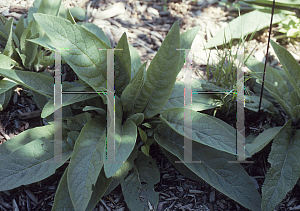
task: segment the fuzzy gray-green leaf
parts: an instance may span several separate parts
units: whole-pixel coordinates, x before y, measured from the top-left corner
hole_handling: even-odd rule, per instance
[[[279,133],[275,138],[272,145],[271,151],[269,155],[268,160],[271,166],[266,175],[264,183],[262,187],[262,202],[261,206],[262,210],[273,211],[278,204],[285,198],[287,193],[294,188],[295,185],[300,176],[300,170],[299,166],[300,160],[300,130],[295,131],[294,136],[292,131],[291,124],[292,120],[288,120]]]
[[[49,38],[50,38],[56,49],[62,49],[61,55],[65,60],[71,67],[80,78],[87,83],[96,91],[101,91],[101,87],[104,86],[107,78],[106,75],[106,58],[107,58],[105,49],[111,49],[105,42],[101,40],[95,35],[77,24],[73,24],[67,20],[57,17],[49,15],[39,14],[33,14],[36,20],[45,31]]]
[[[261,198],[252,181],[247,173],[239,163],[230,163],[227,161],[235,161],[237,157],[193,141],[192,156],[192,161],[198,162],[200,163],[193,163],[183,162],[187,167],[197,175],[219,191],[231,198],[245,207],[251,210],[260,211]],[[173,130],[166,124],[160,124],[157,128],[154,134],[154,138],[156,142],[181,160],[184,161],[184,137]]]
[[[164,106],[165,106],[172,91],[172,89],[176,80],[177,72],[180,58],[180,54],[179,50],[175,50],[180,48],[180,42],[179,23],[177,20],[173,25],[162,44],[147,70],[145,83],[142,87],[141,92],[136,101],[134,108],[136,113],[144,113],[145,119],[150,118],[159,113]]]
[[[89,121],[83,128],[75,144],[74,151],[72,155],[67,175],[68,185],[72,203],[76,211],[80,211],[85,210],[91,197],[92,193],[92,186],[95,185],[100,172],[103,165],[103,153],[105,148],[106,130],[106,125],[104,120],[100,118],[96,118]]]

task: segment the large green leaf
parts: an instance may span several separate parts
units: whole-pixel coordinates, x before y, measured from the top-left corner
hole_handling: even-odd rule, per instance
[[[135,163],[134,170],[131,174],[129,174],[125,180],[121,182],[122,192],[127,205],[130,210],[149,210],[149,202],[153,208],[156,210],[157,205],[159,200],[158,193],[154,191],[154,185],[160,181],[160,176],[159,171],[154,160],[149,156],[144,155],[142,152],[138,152],[138,156]]]
[[[176,49],[180,49],[180,43],[179,24],[177,20],[174,24],[170,30],[162,44],[147,70],[145,83],[142,87],[140,95],[138,96],[134,107],[136,113],[144,113],[145,118],[150,118],[157,114],[163,108],[167,101],[171,93],[176,79],[180,56],[180,52]]]
[[[215,149],[229,153],[236,156],[237,138],[236,134],[238,132],[232,127],[225,122],[217,118],[191,110],[192,132],[192,137],[188,137],[184,130],[185,126],[184,125],[184,108],[170,108],[160,113],[160,119],[169,125],[173,130],[182,135],[184,135],[188,138],[202,144],[206,145]],[[248,151],[245,151],[247,157],[249,157]],[[243,157],[244,153],[238,154]],[[237,134],[241,135],[240,133]]]
[[[210,48],[216,46],[222,45],[229,42],[233,39],[239,39],[244,37],[253,32],[258,31],[268,26],[269,26],[271,18],[271,14],[266,12],[256,11],[257,10],[250,12],[243,15],[233,20],[223,29],[218,32],[213,38],[209,39],[205,47],[206,48]],[[273,19],[273,24],[277,23],[281,21],[285,18],[284,14],[278,13],[280,14],[274,14]]]
[[[62,49],[61,54],[64,59],[71,67],[75,72],[83,81],[87,83],[96,91],[101,91],[100,87],[105,85],[106,79],[106,53],[104,49],[111,49],[108,45],[91,32],[76,24],[72,24],[70,21],[57,17],[49,15],[41,14],[34,14],[34,17],[36,20],[45,31],[49,38],[50,38],[56,49]]]
[[[53,97],[54,86],[53,82],[53,78],[44,75],[33,72],[16,70],[8,69],[4,69],[0,68],[0,75],[4,77],[8,78],[21,85],[27,88],[35,91],[39,93],[48,97]],[[74,86],[71,85],[63,82],[63,86],[66,88],[70,88]]]
[[[131,120],[126,120],[123,125],[119,118],[115,118],[115,141],[114,145],[115,153],[115,161],[117,162],[111,162],[113,163],[108,162],[104,163],[104,167],[105,173],[108,178],[114,175],[127,159],[130,155],[135,145],[137,136],[137,127],[133,121]]]
[[[131,63],[129,47],[128,45],[126,33],[124,32],[118,43],[116,47],[116,49],[124,49],[122,50],[116,50],[115,53],[115,67],[114,65],[115,71],[115,90],[116,94],[120,97],[122,93],[129,83],[131,79]]]
[[[236,160],[235,156],[229,154],[198,143],[193,141],[192,156],[192,161],[199,161],[199,163],[188,163],[184,162],[185,165],[198,176],[204,180],[219,191],[231,198],[245,207],[251,210],[260,211],[260,206],[261,198],[250,177],[239,163],[231,163],[227,162]],[[154,138],[157,143],[177,157],[182,161],[184,161],[184,137],[180,135],[173,130],[166,124],[160,124],[157,128],[154,134]]]
[[[273,140],[275,138],[282,128],[283,127],[273,127],[275,128],[270,128],[261,133],[250,143],[245,145],[247,151],[252,155],[253,155],[258,152],[262,150],[265,146],[267,146],[269,142]]]
[[[103,166],[103,154],[105,149],[106,131],[106,125],[104,120],[100,118],[96,118],[89,121],[83,128],[75,144],[74,150],[69,167],[67,175],[68,185],[72,203],[76,211],[85,210],[91,197],[93,191],[92,186],[96,184],[97,179]]]
[[[299,166],[300,160],[300,130],[297,130],[293,136],[291,125],[292,120],[289,120],[283,127],[283,128],[275,138],[273,142],[270,154],[268,160],[272,167],[268,170],[262,189],[262,202],[261,206],[262,210],[271,211],[275,209],[276,205],[280,203],[285,197],[288,192],[292,190],[300,176],[300,170]]]
[[[203,82],[203,80],[197,80],[193,79],[192,82],[191,86],[193,93],[194,91],[192,98],[192,104],[191,109],[195,111],[200,111],[209,109],[217,107],[221,105],[222,105],[222,103],[219,97],[215,94],[211,94],[207,93],[203,94],[199,93],[195,93],[198,91],[204,91],[201,89],[201,85]],[[180,108],[184,108],[184,90],[185,86],[184,82],[180,81],[176,81],[173,88],[172,92],[166,104],[162,110],[160,111],[163,111],[167,109],[176,107]]]
[[[289,97],[289,91],[285,81],[283,79],[280,75],[280,74],[275,71],[277,70],[267,67],[266,72],[264,86],[272,95],[284,109],[290,118],[292,117],[290,104]],[[255,75],[257,78],[257,82],[261,84],[262,83],[264,64],[258,61],[252,56],[250,56],[245,64]]]
[[[24,185],[30,184],[44,179],[55,173],[55,170],[62,165],[70,158],[73,150],[66,140],[62,140],[62,158],[61,162],[54,161],[54,136],[55,128],[51,125],[48,126],[38,127],[30,129],[7,141],[0,146],[0,151],[1,161],[0,168],[1,172],[0,179],[0,191],[12,189]]]
[[[52,209],[54,211],[73,211],[75,210],[70,197],[69,188],[68,190],[67,175],[68,167],[67,167],[60,181],[56,192]],[[102,197],[105,191],[109,185],[112,179],[110,178],[106,178],[103,170],[103,168],[98,177],[95,187],[93,187],[93,190],[91,198],[87,207],[84,211],[92,211],[96,205]]]
[[[286,50],[286,49],[275,42],[271,40],[270,42],[283,67],[286,74],[289,80],[289,83],[291,83],[300,98],[300,66],[296,60],[294,58],[289,51]]]
[[[142,86],[144,82],[145,74],[146,62],[145,62],[134,76],[129,85],[126,87],[121,96],[121,99],[124,111],[131,111],[133,108],[137,98],[139,96],[141,89]]]

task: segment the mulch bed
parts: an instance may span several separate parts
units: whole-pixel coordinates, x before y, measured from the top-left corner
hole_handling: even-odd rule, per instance
[[[195,26],[201,25],[201,29],[196,38],[192,48],[196,46],[198,48],[202,46],[224,26],[231,20],[238,16],[237,12],[227,10],[218,6],[214,1],[198,1],[187,3],[180,1],[168,1],[167,10],[163,10],[163,1],[98,1],[65,0],[66,8],[77,6],[85,8],[91,16],[89,20],[102,28],[110,40],[114,47],[125,30],[129,41],[138,51],[143,63],[147,60],[151,61],[175,20],[179,20],[181,33]],[[161,174],[161,179],[154,189],[160,193],[160,199],[157,211],[170,210],[247,210],[206,183],[188,179],[179,173],[156,145],[152,145],[150,151],[157,164]],[[16,188],[12,190],[0,192],[0,209],[5,211],[12,210],[51,210],[56,189],[59,181],[67,165],[66,163],[55,172],[55,174],[40,182]],[[40,111],[35,104],[29,91],[19,88],[15,92],[8,107],[0,115],[0,144],[6,141],[25,130],[46,124],[45,120],[40,118]],[[242,164],[257,185],[260,192],[266,172],[270,166],[267,161],[267,154],[271,148],[267,146],[264,152],[256,154],[254,164]],[[115,210],[122,211],[128,210],[119,185],[114,191],[102,199],[93,211]],[[20,16],[26,14],[33,1],[13,0],[0,7],[0,11],[6,18],[13,17],[17,20]],[[255,113],[246,112],[246,134],[263,132],[263,124],[282,125],[267,115],[256,118]],[[253,47],[258,44],[253,54],[258,60],[263,61],[267,44],[267,30],[260,30],[250,43]],[[294,189],[288,193],[286,197],[275,210],[282,210],[296,208],[300,209],[300,191],[297,184]],[[193,77],[200,78],[200,74],[205,77],[206,63],[205,54],[195,54],[196,59],[193,64]],[[300,60],[299,52],[300,52],[299,44],[292,45],[284,40],[280,43],[291,52],[297,60]],[[66,64],[63,70],[63,77],[67,82],[76,79]],[[270,49],[269,65],[280,68],[274,57],[274,52]],[[235,115],[224,118],[221,114],[220,118],[235,127]],[[99,12],[108,10],[110,6],[116,6],[118,2],[119,6],[105,16]],[[123,5],[126,10],[121,10]]]

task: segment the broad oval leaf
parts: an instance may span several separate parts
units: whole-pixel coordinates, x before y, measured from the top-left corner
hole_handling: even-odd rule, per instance
[[[292,120],[289,120],[283,127],[282,129],[275,138],[272,145],[268,160],[272,167],[268,170],[262,189],[262,202],[261,206],[262,210],[271,211],[275,209],[276,205],[280,203],[285,197],[288,192],[292,190],[300,176],[300,170],[299,166],[300,160],[300,130],[297,130],[293,136],[292,131],[291,124]]]
[[[231,198],[245,207],[251,210],[260,211],[261,198],[250,177],[239,163],[230,163],[227,161],[234,161],[236,160],[235,156],[229,154],[201,144],[197,142],[193,141],[192,156],[192,161],[199,161],[199,163],[190,163],[184,162],[184,137],[174,131],[166,124],[160,124],[157,128],[154,134],[154,138],[157,143],[177,157],[192,171],[197,175],[219,191]]]
[[[44,179],[55,173],[55,170],[65,163],[69,159],[72,154],[73,150],[66,140],[62,140],[61,148],[62,152],[61,156],[62,160],[57,161],[55,160],[54,141],[54,126],[49,125],[47,126],[39,127],[32,129],[30,129],[11,139],[0,145],[1,157],[0,172],[1,170],[0,181],[0,191],[12,189],[24,185],[30,184]]]
[[[192,137],[188,137],[184,130],[184,116],[185,108],[172,108],[161,112],[160,119],[169,125],[173,130],[182,135],[184,135],[188,138],[197,142],[216,149],[236,156],[237,138],[236,134],[238,132],[232,127],[225,122],[217,118],[191,110],[192,130]],[[245,152],[247,157],[250,156],[246,150]],[[240,156],[244,156],[244,153],[241,153]],[[239,132],[238,135],[242,135]]]
[[[64,59],[71,67],[75,72],[83,81],[87,83],[96,91],[101,91],[100,87],[104,86],[107,78],[106,75],[106,54],[105,49],[111,49],[108,45],[91,32],[76,24],[73,24],[67,20],[57,17],[49,15],[41,14],[34,14],[35,19],[45,31],[49,38],[50,38],[56,49],[62,49],[61,54]]]
[[[52,211],[73,211],[75,210],[73,205],[71,199],[69,192],[67,180],[67,175],[68,167],[67,167],[60,181],[56,192],[52,209]],[[103,170],[102,170],[99,175],[89,203],[85,211],[92,211],[95,207],[104,194],[112,179],[110,178],[106,178]]]
[[[100,118],[96,118],[91,120],[83,127],[79,136],[75,143],[74,151],[72,156],[67,175],[68,185],[72,203],[76,211],[80,211],[85,210],[91,197],[92,193],[92,186],[95,185],[100,172],[103,165],[103,159],[102,159],[105,148],[106,132],[106,125],[104,120]]]
[[[145,83],[142,87],[140,95],[137,98],[134,108],[136,113],[144,113],[145,118],[150,118],[159,113],[166,103],[171,93],[176,79],[180,56],[180,51],[175,49],[180,49],[180,43],[179,24],[177,20],[174,24],[170,30],[162,44],[147,70]]]
[[[17,70],[9,69],[4,69],[0,68],[0,75],[4,77],[8,78],[21,85],[27,88],[35,91],[39,93],[48,97],[53,97],[54,84],[53,83],[53,78],[44,75],[33,72]],[[63,84],[66,88],[70,88],[74,86],[71,85],[63,82]]]

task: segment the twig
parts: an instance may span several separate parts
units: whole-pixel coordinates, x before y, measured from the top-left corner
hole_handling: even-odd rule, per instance
[[[105,208],[109,211],[111,211],[111,210],[105,203],[101,198],[100,201]]]

